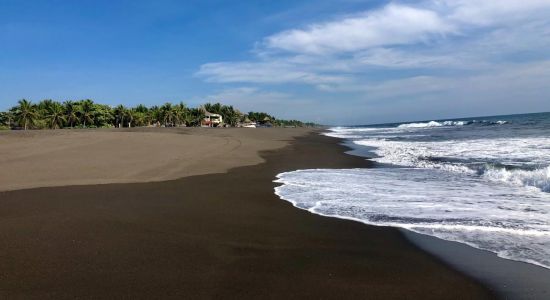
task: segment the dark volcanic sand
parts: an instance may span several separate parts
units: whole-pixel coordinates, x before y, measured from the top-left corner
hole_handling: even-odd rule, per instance
[[[413,246],[395,229],[368,226],[350,221],[321,217],[293,207],[290,203],[280,200],[273,192],[275,175],[281,172],[304,168],[341,168],[364,167],[369,163],[360,158],[343,154],[343,148],[332,138],[312,134],[281,150],[262,153],[267,162],[256,166],[236,168],[225,174],[195,176],[167,182],[45,188],[0,193],[0,297],[39,298],[87,297],[92,298],[283,298],[370,298],[463,299],[492,297],[486,289]]]

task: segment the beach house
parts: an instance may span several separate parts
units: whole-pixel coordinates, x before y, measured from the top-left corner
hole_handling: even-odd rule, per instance
[[[217,127],[223,125],[223,117],[219,114],[211,113],[207,111],[205,111],[204,118],[200,125],[203,127]]]

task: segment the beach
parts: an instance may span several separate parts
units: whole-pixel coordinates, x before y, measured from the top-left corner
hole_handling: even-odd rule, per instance
[[[411,244],[398,229],[365,225],[357,222],[319,216],[295,208],[274,193],[276,175],[283,172],[311,168],[367,168],[370,162],[362,158],[345,154],[339,139],[323,136],[311,129],[270,128],[245,129],[147,128],[121,130],[4,132],[0,134],[1,173],[0,182],[0,296],[4,298],[183,298],[359,298],[484,299],[495,297],[487,288]]]

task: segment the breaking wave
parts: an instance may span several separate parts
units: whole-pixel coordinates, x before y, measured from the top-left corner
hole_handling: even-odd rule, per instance
[[[380,168],[376,169],[327,169],[301,170],[279,174],[276,182],[283,184],[275,189],[278,196],[299,208],[321,215],[354,220],[373,225],[398,227],[452,241],[462,242],[477,248],[494,252],[501,257],[535,264],[550,269],[550,195],[533,190],[527,191],[520,187],[480,181],[473,176],[450,173],[445,171],[412,168]]]
[[[379,138],[366,138],[354,140],[355,144],[373,148],[372,152],[377,156],[372,159],[380,163],[411,167],[437,169],[453,172],[474,174],[478,174],[484,179],[537,188],[545,192],[550,192],[550,139],[541,137],[537,138],[515,138],[463,140],[429,141],[398,141]]]
[[[461,126],[473,124],[494,125],[499,125],[508,124],[508,122],[500,120],[496,121],[490,121],[484,120],[480,121],[474,120],[469,120],[467,121],[433,121],[421,123],[413,123],[401,124],[396,128],[420,128],[433,127],[456,126]]]

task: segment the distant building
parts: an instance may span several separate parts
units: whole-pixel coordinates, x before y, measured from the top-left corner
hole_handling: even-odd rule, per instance
[[[270,118],[266,116],[267,117],[263,117],[265,118],[259,122],[262,127],[272,127],[271,119]]]
[[[202,122],[201,121],[201,126],[206,127],[217,127],[222,125],[223,123],[223,117],[219,114],[212,113],[205,111],[205,116]]]
[[[251,121],[248,117],[245,117],[245,118],[242,123],[239,123],[238,125],[239,127],[250,128],[256,128],[256,123]]]

